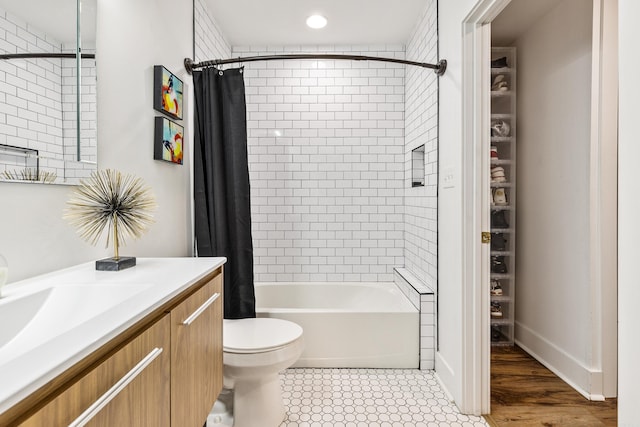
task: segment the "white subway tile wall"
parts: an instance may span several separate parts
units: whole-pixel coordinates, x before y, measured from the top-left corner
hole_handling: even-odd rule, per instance
[[[62,75],[60,59],[38,59],[32,60],[0,61],[0,72],[3,77],[0,87],[0,144],[37,149],[40,155],[54,158],[63,159],[62,116]],[[0,52],[9,54],[13,53],[62,52],[62,44],[35,29],[20,19],[0,8]],[[7,170],[13,171],[25,166],[18,161],[14,164],[8,163],[0,164],[0,172]],[[62,169],[49,171],[62,175]]]
[[[81,110],[80,133],[80,156],[83,161],[93,162],[94,164],[77,161],[78,150],[76,145],[77,135],[76,83],[77,75],[75,60],[67,60],[62,62],[62,86],[63,130],[65,169],[65,178],[86,178],[96,169],[97,155],[97,121],[96,74],[96,60],[86,58],[81,60],[81,87],[80,106]],[[85,46],[82,53],[95,53],[95,48]]]
[[[436,310],[435,295],[432,293],[428,294],[421,294],[420,319],[420,370],[426,369],[430,370],[435,369],[436,330]]]
[[[194,3],[194,61],[199,62],[214,59],[231,57],[231,47],[221,32],[215,19],[209,10],[205,0],[195,0]]]
[[[437,259],[437,78],[431,70],[383,63],[330,60],[288,60],[250,63],[245,70],[248,140],[255,270],[255,281],[395,281],[420,312],[420,369],[434,369],[436,337],[436,307],[435,298]],[[195,0],[195,60],[283,53],[342,53],[405,58],[404,46],[340,46],[234,47],[232,51],[203,0]],[[406,48],[406,59],[435,63],[437,59],[437,0],[429,0]],[[425,145],[425,186],[412,188],[411,150]],[[412,284],[394,272],[394,266],[400,269]]]
[[[404,266],[431,288],[436,289],[437,271],[437,213],[438,111],[437,107],[438,95],[437,76],[432,71],[416,67],[406,67],[405,110],[405,195],[404,199],[405,215]],[[429,0],[427,5],[406,47],[406,57],[410,60],[432,63],[437,63],[437,0]],[[412,176],[411,151],[424,144],[425,148],[425,187],[411,187]]]
[[[75,160],[74,156],[64,157],[76,152],[75,121],[76,113],[75,82],[75,59],[27,59],[23,60],[0,61],[0,73],[3,77],[0,86],[0,144],[31,148],[39,151],[41,170],[54,173],[61,178],[65,176],[65,160]],[[65,48],[60,42],[0,8],[0,52],[5,53],[73,52],[75,48]],[[95,60],[92,68],[86,68],[86,77],[82,83],[82,104],[83,120],[81,125],[83,130],[85,160],[96,160]],[[0,162],[0,172],[20,170],[26,166],[22,159],[11,160],[4,156]],[[73,176],[86,176],[96,166],[79,164],[70,167],[66,174]],[[73,121],[73,127],[67,135],[64,126]],[[83,60],[83,66],[91,65],[91,60]]]
[[[255,281],[393,281],[393,267],[403,265],[404,101],[404,66],[379,62],[332,60],[288,60],[251,63],[245,70],[249,162],[254,253]],[[234,47],[232,56],[249,56],[278,53],[345,53],[404,58],[403,46],[308,46],[288,47]]]
[[[420,312],[420,357],[419,366],[421,370],[430,370],[435,368],[436,324],[436,312],[435,295],[433,289],[425,284],[406,268],[396,268],[394,271],[394,282],[403,293]]]

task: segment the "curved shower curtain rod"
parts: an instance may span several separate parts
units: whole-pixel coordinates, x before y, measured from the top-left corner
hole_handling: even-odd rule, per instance
[[[0,60],[15,59],[25,59],[48,58],[76,58],[76,53],[20,53],[18,54],[0,54]],[[80,58],[87,59],[94,59],[96,54],[88,54],[82,53]]]
[[[283,54],[279,55],[270,55],[232,58],[228,59],[216,59],[195,63],[191,58],[184,58],[184,64],[185,68],[190,75],[194,69],[199,68],[242,62],[265,61],[272,60],[295,59],[333,59],[354,60],[358,61],[367,60],[396,63],[417,66],[425,68],[433,69],[438,76],[442,76],[445,72],[447,67],[447,61],[443,59],[436,64],[425,63],[392,58],[356,55],[333,54]]]

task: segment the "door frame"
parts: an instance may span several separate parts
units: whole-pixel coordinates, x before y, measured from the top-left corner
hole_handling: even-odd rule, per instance
[[[489,230],[489,177],[489,158],[490,136],[489,128],[490,106],[490,24],[512,0],[479,0],[462,23],[462,106],[462,175],[463,217],[470,220],[464,221],[462,255],[463,259],[462,362],[462,401],[459,408],[465,413],[486,414],[490,412],[490,343],[489,250],[489,244],[481,244],[481,233]]]
[[[485,177],[489,176],[489,146],[490,88],[489,65],[491,43],[490,38],[490,24],[512,0],[479,0],[462,22],[462,101],[462,181],[463,209],[462,256],[463,275],[462,298],[462,400],[459,405],[462,412],[472,414],[490,414],[490,348],[489,245],[481,243],[481,231],[489,231],[489,184]],[[590,289],[592,304],[592,346],[593,388],[586,397],[595,400],[616,396],[617,390],[617,109],[617,0],[593,0],[594,10],[593,60],[592,67],[592,116],[590,182],[590,209],[591,276]]]
[[[617,278],[617,185],[618,165],[617,161],[618,137],[618,0],[593,0],[593,41],[591,102],[590,175],[590,284],[592,317],[591,321],[592,341],[591,351],[592,363],[591,389],[587,398],[597,400],[617,396]]]

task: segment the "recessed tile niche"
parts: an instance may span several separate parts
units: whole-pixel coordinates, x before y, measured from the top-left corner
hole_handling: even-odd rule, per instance
[[[412,168],[412,187],[421,187],[425,186],[425,148],[424,144],[412,150],[412,158],[411,162]]]

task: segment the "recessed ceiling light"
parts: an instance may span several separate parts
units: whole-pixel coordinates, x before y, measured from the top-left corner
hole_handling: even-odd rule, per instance
[[[324,16],[318,15],[312,15],[307,18],[306,23],[308,27],[315,29],[319,29],[324,28],[327,24],[327,20]]]

